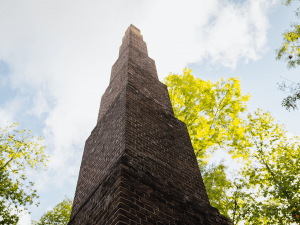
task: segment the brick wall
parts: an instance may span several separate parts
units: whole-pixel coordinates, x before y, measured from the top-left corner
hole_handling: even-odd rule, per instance
[[[97,123],[86,143],[84,151],[71,215],[69,224],[101,224],[105,225],[120,224],[153,224],[157,225],[194,224],[208,224],[212,225],[221,224],[231,224],[230,220],[219,214],[218,210],[211,207],[197,163],[186,125],[175,117],[173,111],[166,86],[158,80],[155,63],[147,54],[147,48],[138,29],[131,25],[126,32],[121,46],[119,58],[112,68],[110,84],[102,97]]]

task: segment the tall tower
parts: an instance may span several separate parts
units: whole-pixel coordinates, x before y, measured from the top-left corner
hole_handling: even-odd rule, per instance
[[[175,117],[169,97],[167,87],[159,81],[154,60],[148,57],[147,48],[139,29],[131,24],[125,33],[119,53],[119,58],[112,67],[110,83],[102,97],[97,124],[86,141],[69,225],[168,225],[200,225],[227,225],[231,224],[230,220],[219,214],[218,210],[210,206],[209,201],[199,169],[186,125]]]

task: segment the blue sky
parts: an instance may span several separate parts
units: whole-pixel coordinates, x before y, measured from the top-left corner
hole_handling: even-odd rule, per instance
[[[41,215],[61,201],[65,195],[73,198],[85,141],[96,124],[101,97],[109,83],[111,67],[117,59],[120,45],[127,27],[132,24],[140,29],[148,48],[149,56],[155,60],[160,81],[171,72],[180,74],[185,66],[192,69],[195,76],[205,80],[215,81],[237,76],[241,78],[242,92],[252,94],[248,104],[250,112],[259,108],[272,113],[276,121],[280,121],[292,135],[300,135],[300,114],[299,110],[289,112],[280,105],[286,94],[278,90],[278,84],[284,80],[280,76],[299,83],[299,68],[288,70],[285,62],[275,60],[275,51],[282,43],[282,33],[290,27],[290,23],[298,21],[293,12],[300,4],[296,0],[290,7],[282,6],[280,0],[249,0],[239,1],[213,0],[207,1],[199,0],[173,1],[157,0],[149,1],[126,0],[84,0],[72,1],[68,0],[20,1],[0,0],[0,128],[17,121],[21,124],[17,128],[31,130],[35,136],[44,136],[43,144],[47,146],[46,153],[51,156],[47,171],[27,171],[28,180],[34,181],[39,195],[40,207],[30,206],[31,215],[24,214],[18,225],[30,224],[30,219],[39,219]],[[217,161],[224,155],[216,155]]]

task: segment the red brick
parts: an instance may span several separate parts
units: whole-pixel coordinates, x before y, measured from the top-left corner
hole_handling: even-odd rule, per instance
[[[218,210],[210,205],[199,169],[186,125],[175,117],[173,111],[166,85],[159,81],[154,60],[148,57],[147,47],[139,30],[131,24],[125,33],[119,53],[119,58],[112,67],[110,83],[102,97],[96,126],[91,133],[85,144],[69,225],[86,225],[90,224],[107,225],[117,225],[126,224],[137,225],[141,224],[146,225],[184,224],[231,225],[230,220],[219,214]]]

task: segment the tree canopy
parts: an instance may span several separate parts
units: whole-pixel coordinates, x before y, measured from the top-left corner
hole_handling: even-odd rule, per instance
[[[206,159],[209,155],[207,150],[215,150],[219,148],[244,148],[248,145],[247,141],[244,137],[244,126],[242,126],[244,120],[241,114],[247,110],[246,103],[249,100],[250,94],[242,95],[240,87],[240,82],[239,78],[229,78],[226,82],[222,77],[221,81],[213,83],[196,78],[191,74],[192,70],[185,68],[182,75],[172,74],[165,78],[164,83],[168,86],[169,93],[175,116],[186,124],[188,129],[197,158]]]
[[[53,209],[47,212],[43,215],[39,221],[37,221],[33,220],[32,223],[34,225],[45,225],[52,224],[55,222],[59,224],[60,225],[66,225],[69,221],[71,213],[72,206],[73,202],[70,198],[66,197],[65,198],[62,202],[61,202],[56,205]]]
[[[10,126],[8,126],[4,129],[0,129],[0,204],[0,211],[1,223],[6,224],[15,224],[19,221],[18,213],[22,212],[25,206],[33,204],[35,199],[38,198],[36,192],[33,188],[34,184],[33,182],[27,182],[24,172],[27,168],[32,168],[36,170],[43,169],[48,161],[48,157],[44,153],[45,146],[39,144],[43,137],[37,138],[30,136],[31,132],[26,134],[24,129],[20,131],[13,128],[19,124],[15,123]],[[36,203],[37,206],[40,203]]]
[[[300,23],[292,23],[291,26],[292,30],[289,30],[283,33],[283,42],[282,46],[278,49],[276,51],[277,56],[276,59],[281,60],[287,61],[287,66],[290,70],[290,68],[294,68],[300,64],[300,47],[299,43],[300,31]],[[289,90],[291,94],[285,98],[284,98],[282,102],[282,106],[288,110],[293,109],[297,109],[297,103],[296,105],[297,100],[300,100],[300,83],[291,82],[291,85],[286,85],[284,81],[283,84],[279,86],[279,89],[283,91]],[[288,6],[291,5],[292,0],[287,0],[281,3]],[[300,19],[300,7],[295,12],[296,16]]]
[[[250,96],[241,94],[239,78],[229,78],[226,82],[222,77],[221,81],[214,83],[196,78],[191,74],[192,70],[185,68],[182,75],[170,74],[164,81],[167,85],[175,116],[186,123],[191,139],[211,204],[215,207],[224,215],[230,218],[234,224],[240,224],[242,220],[247,224],[281,224],[300,223],[299,217],[300,213],[300,176],[300,141],[299,137],[288,138],[287,133],[282,125],[275,123],[273,118],[269,112],[264,112],[259,109],[253,113],[246,113],[247,109],[246,104]],[[224,162],[208,165],[209,152],[224,149],[235,159],[241,160],[242,166],[233,179],[229,179],[226,171],[227,167]]]

